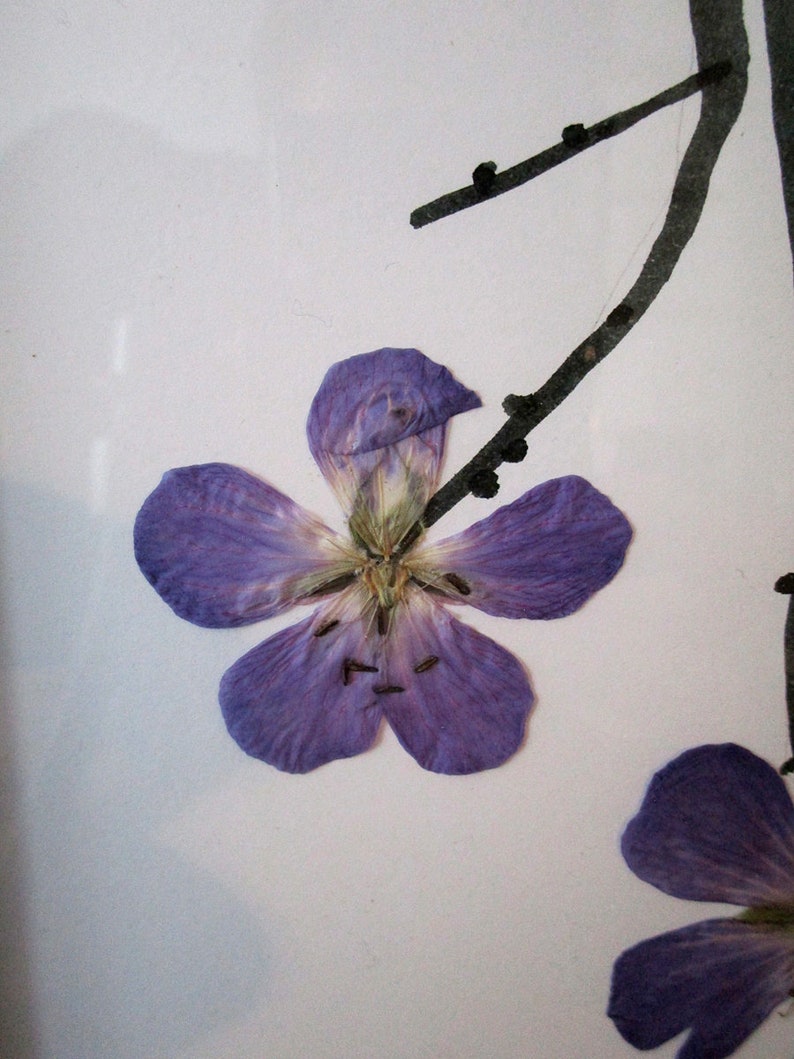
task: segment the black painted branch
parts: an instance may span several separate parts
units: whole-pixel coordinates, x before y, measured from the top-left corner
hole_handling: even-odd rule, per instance
[[[418,536],[470,492],[492,496],[498,487],[495,471],[506,460],[521,459],[517,453],[527,435],[574,390],[587,374],[614,349],[652,304],[670,276],[699,221],[708,191],[710,178],[723,145],[742,108],[747,83],[748,45],[742,17],[742,0],[690,0],[690,14],[700,69],[705,69],[719,63],[730,63],[731,71],[727,76],[703,86],[700,118],[678,170],[666,218],[634,285],[601,325],[575,349],[545,383],[535,393],[525,397],[509,396],[503,404],[509,417],[494,437],[448,482],[430,500],[420,521],[410,529],[396,550],[402,554]]]
[[[581,124],[566,126],[560,142],[532,157],[497,174],[493,163],[483,163],[474,170],[472,185],[453,191],[411,212],[410,223],[415,228],[419,228],[514,189],[608,138],[618,135],[645,118],[665,107],[681,101],[698,92],[705,86],[724,77],[730,70],[729,63],[719,62],[674,85],[644,102],[603,120],[587,128]]]
[[[790,746],[794,754],[794,573],[789,573],[779,578],[775,585],[776,591],[789,596],[787,615],[784,631],[784,664],[789,737]],[[783,775],[794,772],[794,755],[782,765],[780,771]]]
[[[785,206],[788,223],[789,239],[794,263],[794,8],[789,0],[764,0],[764,9],[768,52],[770,66],[773,121],[778,148]]]

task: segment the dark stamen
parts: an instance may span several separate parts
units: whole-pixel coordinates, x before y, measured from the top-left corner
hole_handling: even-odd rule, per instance
[[[377,610],[377,630],[379,635],[384,636],[386,635],[388,628],[388,614],[386,609],[382,606],[378,605]]]
[[[352,659],[345,659],[342,666],[343,676],[343,685],[349,685],[351,681],[350,674],[354,672],[366,672],[370,673],[379,671],[377,667],[367,665]]]
[[[375,694],[389,694],[400,693],[406,691],[403,687],[396,685],[386,685],[372,688]]]
[[[312,597],[324,594],[337,592],[350,585],[355,581],[355,575],[351,573],[341,575],[323,583],[309,593],[308,596]]]
[[[334,619],[324,623],[315,629],[313,635],[316,637],[320,637],[324,636],[334,628],[339,625],[339,619]]]
[[[445,580],[451,584],[460,594],[466,596],[471,593],[471,588],[468,582],[458,575],[454,573],[446,573],[444,576]]]
[[[414,673],[420,673],[425,672],[437,664],[439,660],[437,656],[430,655],[414,667]]]

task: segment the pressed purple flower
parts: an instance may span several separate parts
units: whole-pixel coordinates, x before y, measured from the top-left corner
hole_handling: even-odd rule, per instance
[[[620,568],[631,536],[630,524],[609,499],[574,475],[547,482],[449,540],[430,545],[420,540],[403,554],[395,548],[421,515],[438,482],[448,419],[481,404],[477,396],[417,350],[382,349],[337,363],[327,373],[309,413],[307,430],[311,452],[342,505],[351,536],[339,535],[267,483],[238,468],[218,463],[169,470],[143,505],[135,523],[135,555],[146,578],[178,615],[199,625],[227,629],[271,617],[297,604],[315,603],[314,613],[250,650],[222,677],[219,699],[228,730],[245,752],[289,772],[306,772],[332,760],[360,753],[372,744],[385,716],[402,744],[425,769],[459,775],[499,766],[519,747],[534,697],[522,665],[507,650],[452,616],[446,606],[465,602],[493,615],[550,619],[569,614],[607,583]]]
[[[678,1059],[725,1059],[794,991],[794,806],[783,780],[769,764],[739,745],[704,745],[681,754],[653,777],[637,816],[628,825],[622,839],[622,853],[633,873],[665,892],[684,899],[720,902],[746,906],[738,917],[710,919],[646,940],[624,952],[615,963],[608,1012],[622,1036],[639,1050],[654,1049],[687,1029],[691,1031],[677,1054]]]

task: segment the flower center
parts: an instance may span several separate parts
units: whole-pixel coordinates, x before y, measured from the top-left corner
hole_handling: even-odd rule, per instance
[[[404,590],[410,575],[405,565],[399,559],[387,559],[383,557],[369,559],[363,569],[361,576],[363,583],[381,608],[390,610],[403,598]]]

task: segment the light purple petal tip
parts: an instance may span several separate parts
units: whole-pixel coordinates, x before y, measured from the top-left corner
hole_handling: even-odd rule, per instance
[[[339,361],[329,369],[311,406],[307,424],[307,431],[311,452],[322,467],[321,454],[357,455],[390,445],[444,423],[454,415],[480,406],[481,402],[477,395],[459,383],[445,367],[434,362],[417,350],[385,348]]]
[[[145,577],[178,615],[198,625],[209,627],[237,627],[269,617],[294,604],[305,578],[333,571],[339,557],[330,541],[335,537],[331,530],[274,488],[237,467],[215,463],[175,469],[167,472],[139,511],[134,528],[135,556]]]
[[[630,869],[639,877],[666,892],[680,898],[726,902],[739,905],[794,904],[794,807],[784,782],[769,764],[739,745],[729,744],[699,746],[682,754],[654,775],[637,816],[628,824],[622,839],[622,852]]]
[[[576,610],[615,576],[622,564],[633,532],[626,518],[612,502],[580,476],[568,476],[543,483],[461,533],[417,551],[418,561],[431,563],[441,575],[451,572],[468,584],[465,602],[493,615],[515,618],[550,619],[565,616]]]
[[[786,932],[762,930],[733,919],[708,920],[649,939],[624,952],[615,963],[608,1012],[622,1036],[634,1047],[643,1050],[656,1048],[688,1028],[692,1031],[677,1054],[678,1059],[724,1059],[732,1054],[787,996],[794,985],[794,940]]]
[[[222,677],[219,696],[222,712],[230,734],[245,752],[286,772],[305,773],[333,760],[360,754],[373,743],[383,717],[372,688],[372,673],[350,665],[377,668],[377,662],[364,640],[360,620],[349,621],[335,600],[318,609],[312,616],[274,635],[239,659]]]
[[[444,774],[467,774],[499,766],[515,752],[523,741],[526,721],[534,699],[524,669],[513,655],[485,636],[451,616],[444,608],[417,590],[397,613],[389,636],[387,685],[404,690],[382,695],[382,709],[405,749],[426,769]]]

